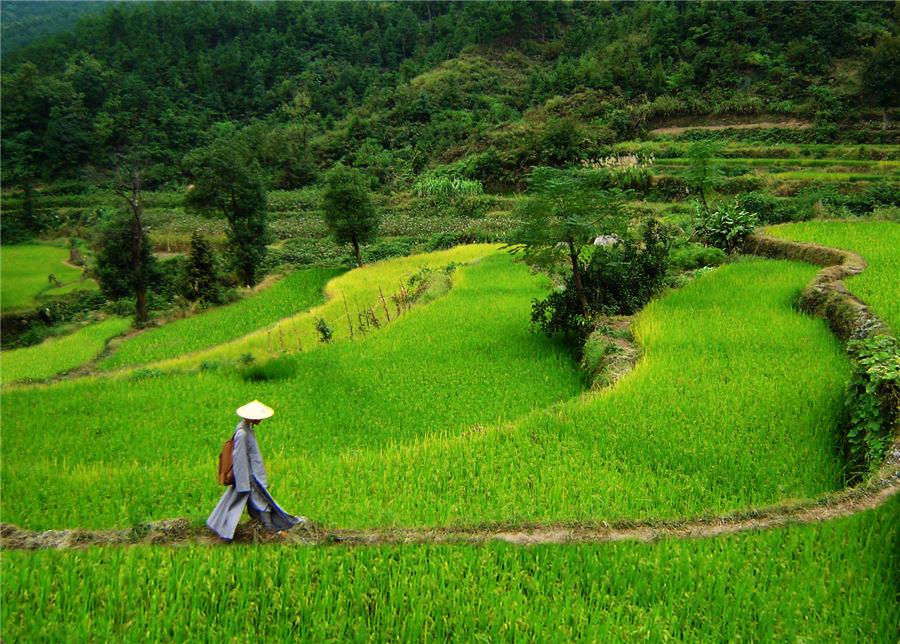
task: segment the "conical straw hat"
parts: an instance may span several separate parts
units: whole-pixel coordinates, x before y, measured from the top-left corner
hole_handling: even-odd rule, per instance
[[[274,410],[257,400],[255,400],[241,407],[236,410],[237,415],[248,420],[260,420],[268,418],[274,414]]]

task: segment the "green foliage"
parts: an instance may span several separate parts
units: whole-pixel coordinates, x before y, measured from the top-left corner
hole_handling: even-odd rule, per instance
[[[704,212],[698,206],[697,210],[698,220],[696,235],[704,242],[731,254],[741,247],[745,238],[752,233],[759,224],[756,215],[745,210],[744,210],[737,201],[731,203],[717,205],[713,210]]]
[[[161,283],[162,276],[159,264],[152,252],[152,245],[144,230],[138,228],[131,216],[117,215],[105,224],[94,259],[93,274],[97,277],[101,290],[106,297],[114,300],[134,296],[139,288],[152,289]]]
[[[412,187],[418,196],[433,196],[449,198],[484,194],[483,185],[478,181],[463,179],[458,177],[430,176],[425,175],[419,178]]]
[[[320,317],[316,321],[315,328],[319,336],[320,342],[328,344],[332,341],[334,332],[325,319]]]
[[[715,156],[719,150],[718,146],[705,141],[699,141],[692,144],[687,151],[688,165],[685,175],[686,181],[691,190],[698,195],[700,201],[705,211],[710,211],[707,202],[707,193],[718,184],[720,171],[714,160]]]
[[[219,273],[219,263],[214,249],[199,231],[195,231],[191,239],[191,247],[182,273],[179,280],[178,289],[182,296],[193,301],[202,300],[207,303],[214,304],[221,303],[223,297],[221,277]]]
[[[845,399],[849,417],[846,438],[849,465],[854,475],[875,472],[881,465],[896,431],[900,430],[900,344],[895,337],[887,335],[876,335],[862,339],[849,341],[847,350],[851,360],[852,368]]]
[[[396,257],[401,257],[409,255],[412,251],[413,244],[412,240],[399,238],[401,239],[388,240],[384,240],[365,248],[362,254],[367,262],[374,262]]]
[[[727,257],[724,251],[718,248],[706,246],[691,242],[687,242],[672,247],[669,254],[669,262],[671,270],[678,272],[694,270],[705,267],[714,267],[725,263]]]
[[[357,170],[339,165],[326,175],[326,187],[322,197],[321,208],[327,228],[337,243],[348,243],[352,244],[358,266],[362,264],[360,245],[374,238],[378,227],[379,215],[372,201],[365,177]]]
[[[295,375],[297,370],[297,360],[293,357],[288,355],[284,355],[262,362],[257,362],[253,361],[248,364],[239,365],[238,372],[245,381],[255,383],[271,381],[287,380]]]
[[[876,105],[884,108],[883,130],[887,128],[887,119],[886,108],[897,106],[900,101],[900,36],[894,35],[881,37],[873,48],[866,53],[860,76],[864,93],[873,100]]]
[[[597,247],[588,252],[581,268],[587,315],[575,288],[573,276],[565,280],[563,291],[554,291],[546,299],[533,301],[531,317],[533,324],[550,336],[560,334],[571,338],[580,344],[593,328],[593,316],[597,314],[608,315],[631,315],[643,307],[664,285],[668,268],[670,232],[654,220],[650,220],[644,227],[640,241],[628,237],[611,247]]]
[[[249,151],[232,139],[223,139],[203,148],[196,149],[185,157],[183,166],[193,180],[193,187],[188,190],[185,204],[188,209],[210,215],[223,214],[229,224],[228,245],[231,262],[242,285],[253,286],[258,280],[260,267],[264,259],[270,235],[268,227],[266,197],[259,166],[256,162],[248,160]]]
[[[207,311],[201,314],[148,330],[129,339],[113,354],[100,363],[101,368],[108,369],[143,364],[176,357],[231,340],[268,326],[281,319],[322,302],[324,287],[329,280],[342,273],[343,269],[327,268],[316,268],[296,271],[262,291],[232,304]],[[296,346],[294,339],[289,338],[290,348]]]
[[[510,234],[510,249],[523,253],[526,260],[544,267],[551,267],[562,259],[577,259],[581,251],[599,235],[613,235],[623,232],[627,217],[621,207],[624,195],[620,191],[597,189],[598,174],[589,172],[560,170],[547,167],[535,167],[531,175],[529,198],[516,206],[522,224]]]
[[[451,248],[462,243],[460,235],[456,233],[446,232],[434,234],[425,244],[423,249],[427,252],[432,252],[438,250]]]

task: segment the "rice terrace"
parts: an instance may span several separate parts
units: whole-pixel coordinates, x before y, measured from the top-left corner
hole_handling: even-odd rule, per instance
[[[516,3],[370,2],[48,3],[3,1],[0,388],[0,639],[4,642],[420,641],[497,642],[897,642],[900,638],[900,41],[896,3]],[[240,518],[233,534],[215,517],[221,506]]]

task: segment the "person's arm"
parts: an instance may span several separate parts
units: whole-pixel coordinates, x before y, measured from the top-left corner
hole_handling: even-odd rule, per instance
[[[246,492],[250,491],[249,467],[246,444],[247,440],[246,430],[240,429],[235,432],[233,444],[232,459],[233,457],[233,472],[235,481],[234,485],[236,492]]]

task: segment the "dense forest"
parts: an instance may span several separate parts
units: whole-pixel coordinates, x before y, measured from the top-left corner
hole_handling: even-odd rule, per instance
[[[25,46],[46,35],[70,29],[85,15],[102,12],[109,7],[108,3],[97,0],[57,0],[53,2],[43,2],[31,0],[1,0],[0,7],[2,22],[0,26],[0,49],[3,55]]]
[[[897,106],[891,88],[863,77],[872,51],[897,39],[899,3],[680,3],[345,3],[157,2],[111,5],[102,13],[83,17],[72,30],[49,35],[2,56],[2,135],[5,185],[80,179],[86,166],[108,167],[114,154],[139,151],[149,164],[148,187],[181,183],[185,153],[224,137],[238,141],[260,165],[270,188],[297,188],[317,180],[319,174],[339,161],[367,171],[385,189],[412,182],[427,167],[463,160],[467,174],[500,186],[537,164],[565,165],[597,153],[598,147],[633,138],[660,120],[711,114],[782,114],[808,119],[820,126],[804,135],[826,143],[842,136],[871,143],[892,141],[890,133],[852,134],[856,124]]]

